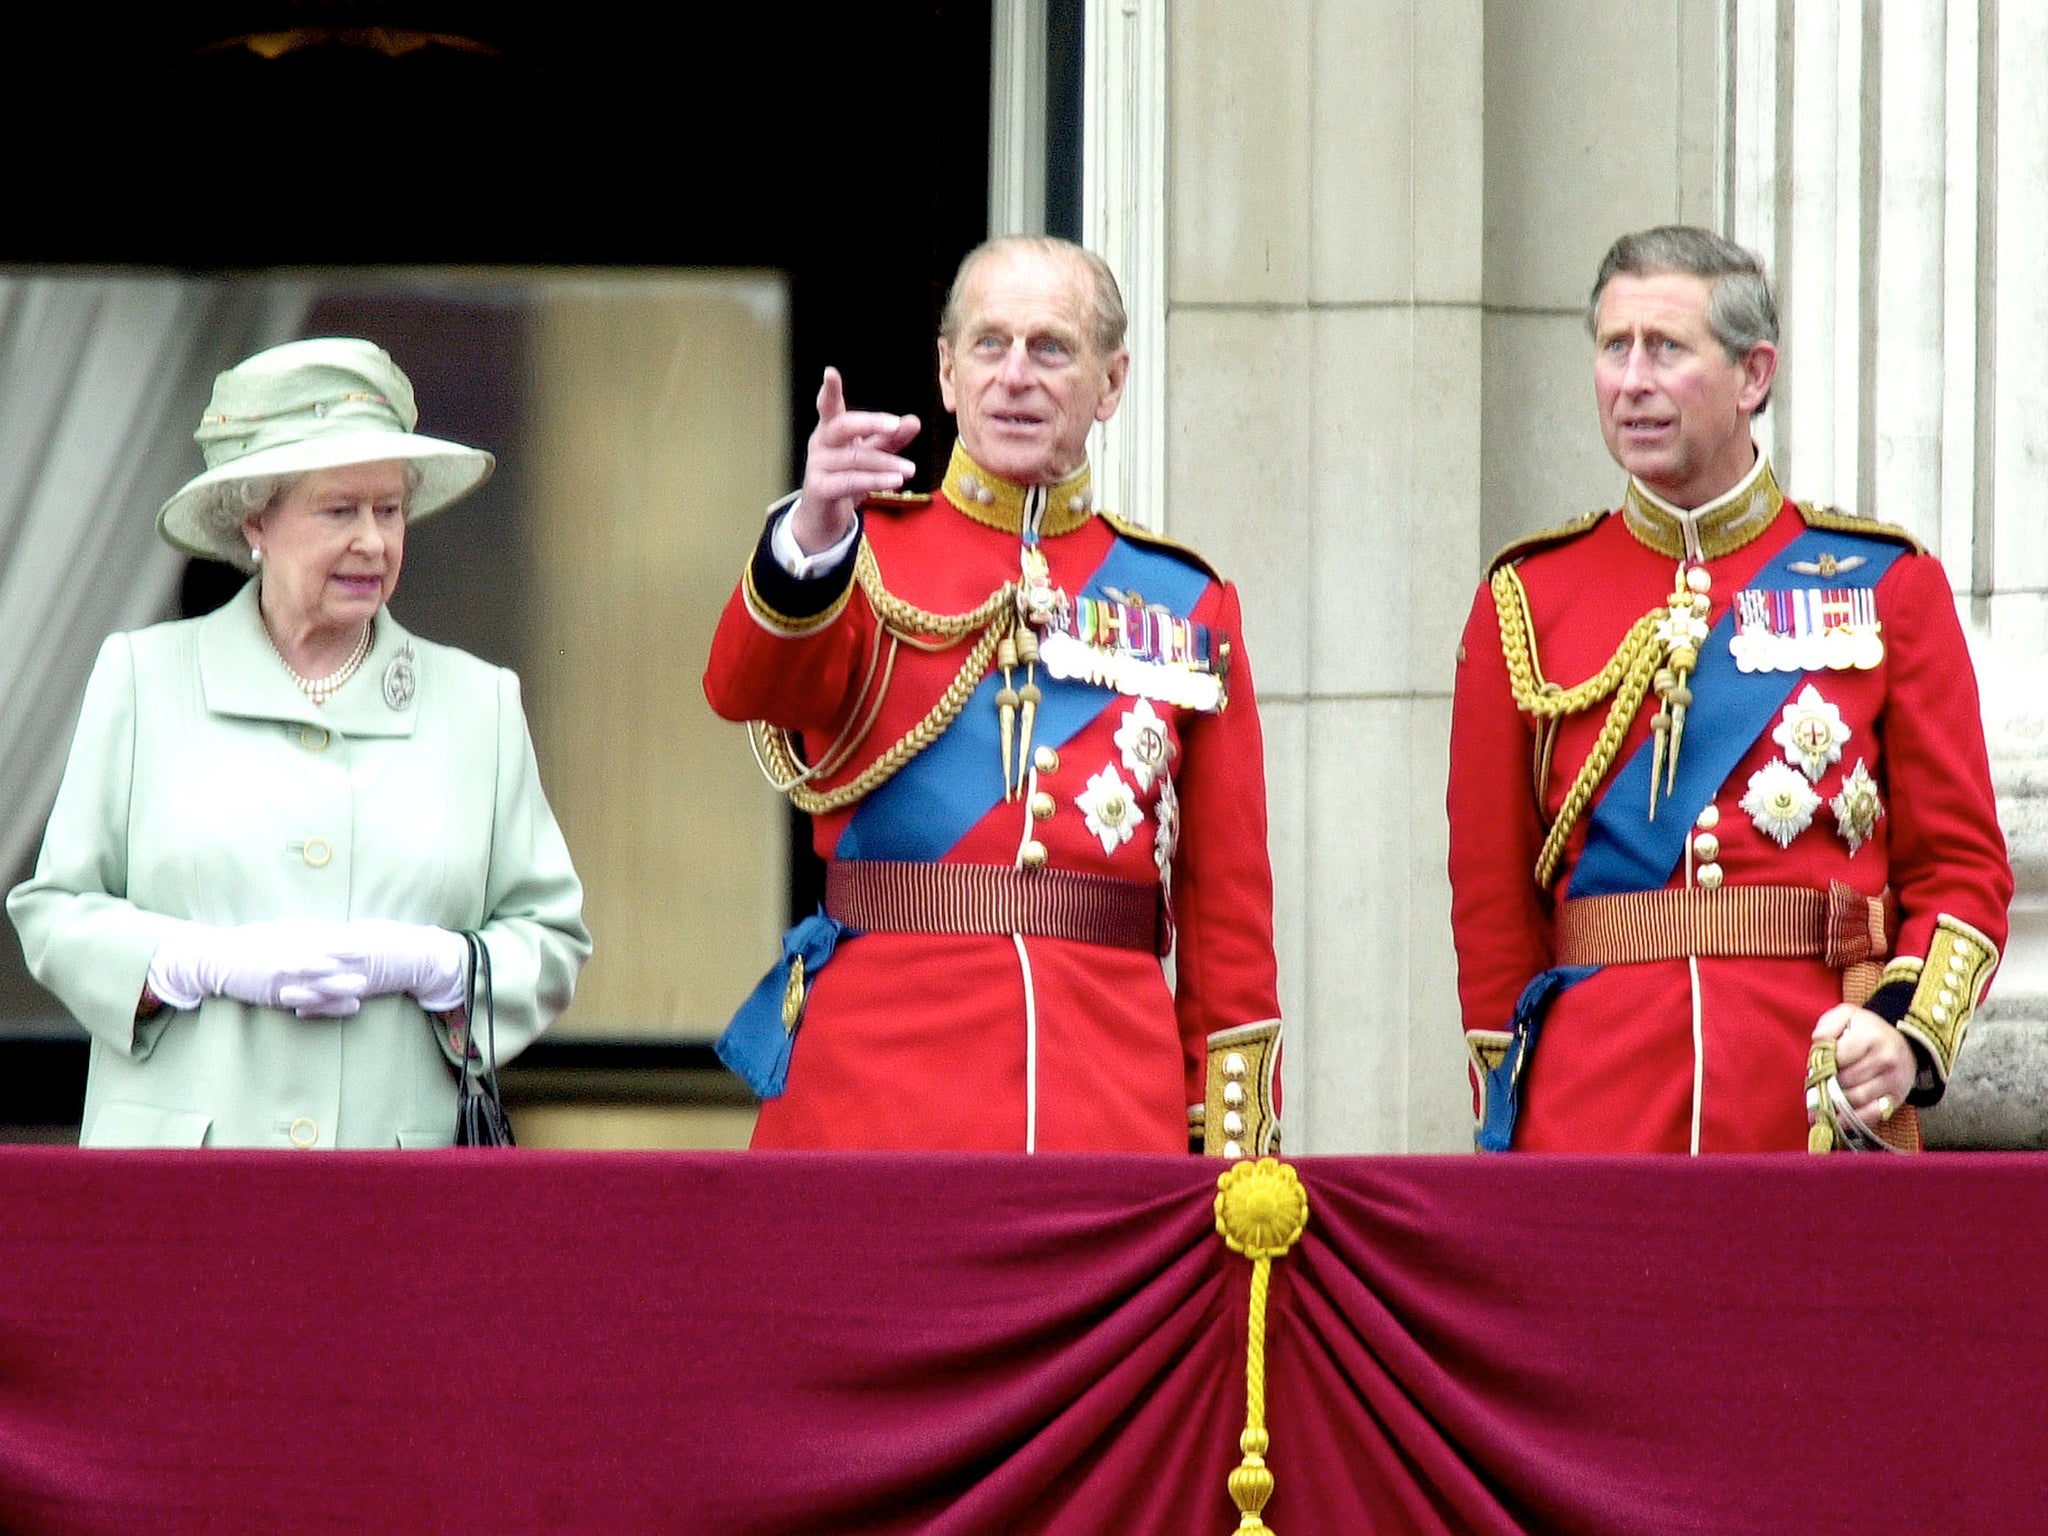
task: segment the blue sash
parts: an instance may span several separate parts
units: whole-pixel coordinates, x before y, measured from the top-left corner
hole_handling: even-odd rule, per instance
[[[937,862],[1003,799],[996,695],[1003,683],[999,672],[991,671],[942,735],[860,803],[834,848],[835,859]],[[1108,588],[1142,593],[1146,601],[1188,616],[1207,587],[1208,576],[1177,557],[1119,537],[1080,595],[1105,598]],[[1038,678],[1042,693],[1033,730],[1033,744],[1060,748],[1121,697],[1112,690],[1085,682],[1048,678],[1041,667]]]
[[[794,961],[802,959],[807,981],[829,961],[841,936],[855,932],[820,912],[793,926],[782,938],[782,955],[742,1005],[714,1045],[721,1062],[741,1077],[762,1100],[780,1096],[784,1091],[796,1025],[785,1023],[783,1008]]]
[[[1673,792],[1659,798],[1657,820],[1648,819],[1654,736],[1642,744],[1613,779],[1588,818],[1588,837],[1566,894],[1577,897],[1663,889],[1678,866],[1698,812],[1713,799],[1789,698],[1806,680],[1806,673],[1742,672],[1728,649],[1737,622],[1733,601],[1704,644],[1690,684],[1695,699],[1688,711]],[[1852,544],[1864,563],[1826,579],[1830,587],[1873,587],[1905,549],[1895,541],[1809,528],[1750,580],[1750,589],[1779,591],[1814,585],[1815,577],[1790,570],[1794,562],[1813,564],[1821,552]]]
[[[1596,972],[1597,966],[1556,966],[1539,973],[1523,990],[1507,1028],[1512,1038],[1500,1062],[1485,1074],[1484,1116],[1475,1133],[1475,1148],[1482,1152],[1510,1151],[1519,1108],[1519,1084],[1529,1058],[1533,1055],[1545,1014],[1555,998]]]

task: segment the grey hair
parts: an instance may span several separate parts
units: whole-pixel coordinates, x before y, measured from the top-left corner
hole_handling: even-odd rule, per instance
[[[1615,275],[1646,276],[1661,273],[1684,273],[1701,278],[1711,284],[1706,319],[1710,331],[1732,361],[1739,363],[1760,343],[1776,344],[1780,331],[1774,291],[1760,259],[1753,252],[1714,232],[1697,226],[1667,225],[1623,235],[1610,248],[1602,262],[1587,307],[1588,334],[1597,334],[1598,309],[1605,287]],[[1755,410],[1761,413],[1769,403],[1768,391]]]
[[[1078,262],[1088,274],[1092,289],[1093,325],[1092,341],[1100,356],[1108,358],[1124,346],[1128,318],[1117,280],[1103,257],[1074,242],[1057,237],[1034,235],[1005,235],[987,240],[970,251],[960,264],[948,292],[940,321],[939,335],[950,344],[957,344],[962,323],[961,296],[971,274],[984,261],[996,255],[1027,251],[1051,258]]]
[[[225,481],[216,488],[214,494],[199,511],[199,515],[222,548],[230,548],[244,537],[242,527],[248,516],[264,514],[286,496],[311,470],[294,474],[255,476]],[[408,501],[424,480],[424,469],[415,461],[403,458],[400,462]]]

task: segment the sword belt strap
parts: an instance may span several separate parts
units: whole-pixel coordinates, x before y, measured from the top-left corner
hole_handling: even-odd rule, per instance
[[[1161,955],[1167,938],[1162,887],[1156,882],[1133,882],[1096,874],[1050,869],[1025,870],[993,865],[873,861],[830,861],[826,871],[824,908],[830,917],[854,930],[969,935],[1013,935],[1061,938]]]
[[[1896,904],[1889,892],[1874,899],[1836,881],[1825,891],[1802,887],[1755,885],[1676,889],[1568,899],[1557,906],[1555,926],[1558,963],[1566,965],[1635,964],[1693,956],[1776,959],[1813,958],[1840,970],[1888,957],[1897,928]]]

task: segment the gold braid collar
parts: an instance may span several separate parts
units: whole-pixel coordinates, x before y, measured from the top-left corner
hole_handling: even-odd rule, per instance
[[[1501,635],[1503,654],[1516,707],[1539,722],[1539,734],[1547,739],[1563,718],[1583,712],[1612,693],[1614,700],[1596,742],[1574,779],[1558,815],[1549,828],[1534,869],[1538,887],[1547,889],[1554,881],[1567,841],[1609,768],[1665,657],[1657,626],[1668,614],[1662,605],[1637,620],[1599,673],[1568,689],[1542,677],[1526,590],[1513,565],[1502,565],[1493,575],[1490,582]],[[1544,789],[1547,744],[1542,751],[1534,786],[1540,804]]]
[[[756,759],[771,784],[801,810],[816,815],[851,806],[884,783],[948,729],[984,676],[1000,642],[1017,624],[1017,583],[1006,583],[974,609],[963,614],[939,614],[910,605],[887,590],[870,546],[863,538],[856,555],[855,580],[880,622],[876,653],[851,708],[846,727],[814,765],[806,765],[798,754],[792,732],[760,721],[749,723]],[[981,635],[968,652],[954,680],[926,715],[852,780],[826,791],[811,789],[810,782],[840,769],[865,739],[879,712],[900,644],[930,652],[949,649],[979,630]]]
[[[943,483],[946,497],[966,518],[1010,534],[1022,533],[1029,487],[1000,477],[982,468],[956,439]],[[1047,486],[1044,510],[1037,531],[1043,537],[1056,537],[1084,526],[1093,510],[1091,468],[1086,460],[1062,481]]]

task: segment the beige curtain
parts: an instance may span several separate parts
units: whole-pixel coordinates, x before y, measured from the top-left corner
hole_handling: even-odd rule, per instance
[[[535,632],[529,663],[532,723],[549,793],[583,879],[596,952],[558,1034],[709,1038],[773,960],[786,913],[785,809],[756,771],[742,730],[711,715],[700,686],[712,629],[757,535],[764,506],[782,492],[788,471],[786,303],[779,279],[746,274],[661,280],[638,274],[546,282],[533,290],[529,441]]]

